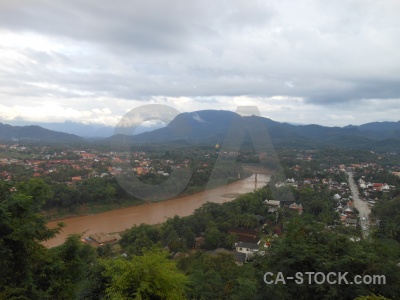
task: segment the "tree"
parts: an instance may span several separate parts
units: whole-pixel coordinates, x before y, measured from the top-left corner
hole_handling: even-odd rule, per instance
[[[323,224],[313,222],[307,223],[301,218],[296,218],[289,222],[286,235],[274,241],[274,246],[269,249],[268,255],[257,257],[253,263],[259,273],[256,277],[260,279],[261,291],[262,295],[266,295],[279,299],[352,299],[360,295],[367,295],[373,292],[395,299],[399,298],[399,283],[400,277],[397,264],[400,249],[394,240],[392,245],[373,240],[362,240],[358,242],[352,242],[348,236],[331,232],[325,229]],[[357,275],[373,275],[386,274],[386,284],[333,285],[326,282],[322,284],[307,284],[305,279],[302,285],[289,280],[285,284],[269,285],[262,285],[262,278],[266,271],[276,274],[281,271],[286,278],[291,277],[295,278],[297,272],[304,274],[308,272],[321,272],[325,274],[332,272],[338,274],[348,272],[347,278],[351,280]]]
[[[120,242],[121,247],[131,254],[142,254],[143,250],[150,248],[156,244],[160,239],[160,233],[159,229],[154,226],[145,224],[142,224],[138,226],[135,225],[130,229],[124,233],[122,235]]]
[[[389,300],[389,299],[383,296],[379,295],[371,294],[373,295],[365,296],[360,296],[354,299],[355,300]]]
[[[255,299],[258,285],[254,275],[254,270],[252,264],[248,264],[238,267],[235,262],[234,257],[231,253],[220,252],[211,254],[202,252],[195,252],[186,256],[182,256],[178,261],[179,266],[189,277],[189,289],[187,295],[187,299]]]
[[[40,242],[50,239],[60,230],[60,226],[53,229],[46,228],[46,220],[34,212],[38,210],[39,201],[35,201],[32,197],[19,192],[10,192],[10,185],[3,183],[0,187],[0,250],[0,299],[51,299],[52,290],[48,283],[52,281],[52,275],[57,266],[52,264],[52,258],[48,251]],[[47,277],[44,283],[42,277]]]
[[[111,280],[106,289],[106,295],[108,299],[175,299],[185,299],[185,291],[188,280],[186,276],[177,269],[175,262],[168,259],[168,252],[154,247],[153,249],[144,251],[143,256],[133,256],[131,260],[127,260],[123,258],[112,260],[105,260],[102,263],[105,268],[103,275]]]
[[[61,261],[61,265],[59,277],[59,282],[62,281],[62,288],[59,289],[59,298],[66,299],[76,298],[75,296],[79,291],[79,284],[86,278],[90,268],[96,261],[96,257],[97,257],[95,249],[91,246],[80,241],[81,236],[77,234],[74,234],[69,236],[63,244],[55,248],[50,249],[50,253]]]
[[[172,251],[178,251],[178,250],[183,247],[181,239],[174,228],[170,225],[168,225],[163,228],[161,236],[161,241],[163,245],[168,246],[169,250]]]
[[[400,197],[387,201],[380,201],[377,205],[373,207],[372,212],[375,218],[380,220],[380,224],[379,232],[385,236],[396,240],[400,243]]]
[[[237,220],[236,218],[237,226],[239,227],[243,227],[247,229],[257,227],[257,225],[259,225],[258,221],[255,217],[254,215],[248,214],[247,213],[245,214],[238,215]]]
[[[205,236],[205,248],[210,250],[215,249],[222,246],[224,236],[223,235],[217,228],[211,228],[207,230]]]
[[[50,186],[43,181],[45,180],[38,178],[31,178],[29,181],[20,183],[17,188],[18,192],[27,195],[31,196],[35,202],[36,201],[38,205],[39,203],[39,207],[43,206],[48,200],[52,199],[53,195],[53,192]]]

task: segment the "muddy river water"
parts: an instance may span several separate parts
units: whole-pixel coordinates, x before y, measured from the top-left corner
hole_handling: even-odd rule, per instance
[[[152,224],[163,223],[167,218],[177,216],[186,216],[191,214],[204,203],[209,202],[221,203],[231,201],[239,194],[247,193],[264,186],[270,179],[270,175],[262,174],[257,174],[257,182],[255,182],[255,174],[250,177],[234,183],[188,196],[165,201],[123,208],[103,213],[69,218],[48,223],[48,227],[54,227],[61,221],[66,225],[62,230],[62,232],[54,238],[44,243],[47,247],[53,247],[62,244],[69,234],[80,233],[84,233],[85,236],[96,233],[105,233],[120,232],[130,228],[134,225],[140,225],[141,223]]]

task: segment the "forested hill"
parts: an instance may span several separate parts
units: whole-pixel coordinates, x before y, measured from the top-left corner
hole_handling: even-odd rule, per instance
[[[268,118],[253,116],[242,117],[236,113],[228,111],[203,110],[189,113],[182,113],[175,117],[166,127],[139,134],[131,137],[131,141],[136,144],[148,143],[179,142],[183,142],[188,144],[211,143],[223,142],[226,136],[231,129],[239,123],[249,131],[257,132],[256,136],[263,137],[263,135],[257,135],[264,126],[266,135],[270,137],[275,147],[304,148],[337,147],[376,150],[393,151],[400,147],[400,122],[380,122],[370,123],[358,126],[334,127],[328,127],[314,124],[306,125],[294,125],[287,123],[276,122]],[[113,141],[116,136],[106,140]]]
[[[54,131],[40,127],[35,125],[27,126],[14,126],[6,124],[0,123],[0,141],[16,141],[39,142],[55,142],[59,143],[70,142],[78,142],[84,139],[76,135],[62,132]]]
[[[275,147],[282,147],[302,149],[308,149],[326,147],[332,147],[362,149],[382,151],[397,151],[400,147],[400,122],[373,122],[357,126],[353,125],[342,127],[328,127],[314,124],[304,125],[296,125],[274,121],[268,118],[253,116],[247,116],[243,117],[234,112],[219,110],[203,110],[194,112],[182,113],[176,116],[166,127],[138,134],[128,138],[124,137],[123,141],[130,141],[135,144],[150,143],[154,144],[167,143],[178,143],[182,145],[190,145],[223,143],[228,133],[235,137],[235,125],[246,129],[248,133],[254,133],[253,136],[264,140],[270,138]],[[56,143],[83,142],[83,138],[77,135],[46,129],[36,125],[26,126],[13,126],[0,123],[0,141],[52,142]],[[97,141],[106,144],[117,142],[120,136],[116,135],[108,138]],[[251,134],[246,134],[244,139],[245,143],[249,141]]]

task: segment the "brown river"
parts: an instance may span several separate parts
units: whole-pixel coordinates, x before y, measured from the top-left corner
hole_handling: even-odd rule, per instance
[[[69,234],[81,233],[86,236],[96,233],[106,233],[121,232],[132,227],[134,225],[140,225],[141,223],[152,224],[163,223],[167,218],[176,216],[187,216],[191,214],[204,203],[209,202],[221,203],[231,201],[240,194],[251,192],[266,185],[270,179],[270,175],[264,174],[257,174],[257,182],[255,182],[255,174],[238,182],[208,190],[192,195],[160,202],[118,209],[103,213],[69,218],[48,223],[48,227],[55,227],[57,223],[62,222],[66,225],[58,236],[42,244],[48,247],[53,247],[62,244]]]

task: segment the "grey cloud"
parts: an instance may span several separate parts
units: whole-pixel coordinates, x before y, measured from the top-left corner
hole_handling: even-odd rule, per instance
[[[181,1],[177,0],[167,1],[108,1],[104,0],[92,1],[64,0],[56,1],[40,0],[42,1],[19,0],[0,4],[0,26],[14,30],[31,31],[97,42],[107,47],[114,47],[130,47],[144,50],[165,51],[169,50],[178,51],[190,45],[190,41],[193,36],[198,37],[204,35],[208,38],[217,36],[215,29],[219,28],[223,30],[230,24],[262,24],[272,16],[269,8],[261,5],[254,6],[241,1],[224,1],[219,4],[208,1]]]
[[[285,96],[303,98],[307,104],[344,106],[349,103],[362,103],[363,99],[400,99],[400,61],[398,31],[400,24],[396,2],[368,2],[340,1],[322,5],[317,1],[304,2],[224,1],[138,1],[18,0],[0,2],[0,29],[16,32],[35,32],[48,37],[55,43],[63,43],[65,49],[54,51],[39,51],[31,44],[16,50],[28,60],[7,62],[7,68],[0,68],[0,92],[26,97],[52,94],[58,99],[87,96],[148,100],[155,96],[166,97],[186,96],[203,101],[218,96],[236,96],[247,95],[257,97]],[[83,51],[73,51],[67,47],[79,49]]]
[[[372,78],[367,81],[363,80],[355,81],[350,84],[346,84],[343,88],[338,87],[330,89],[326,89],[322,92],[317,90],[309,94],[305,99],[306,103],[326,105],[345,105],[351,102],[361,102],[365,99],[391,99],[400,98],[400,87],[397,81],[391,80],[384,80],[380,78]],[[399,104],[400,106],[400,99]]]
[[[94,1],[90,2],[72,1],[17,1],[0,5],[0,25],[5,28],[26,31],[33,31],[78,39],[104,43],[109,45],[115,43],[145,49],[158,48],[172,48],[176,36],[184,35],[185,28],[173,18],[152,14],[150,8],[143,2],[135,2],[131,5],[124,1]]]

